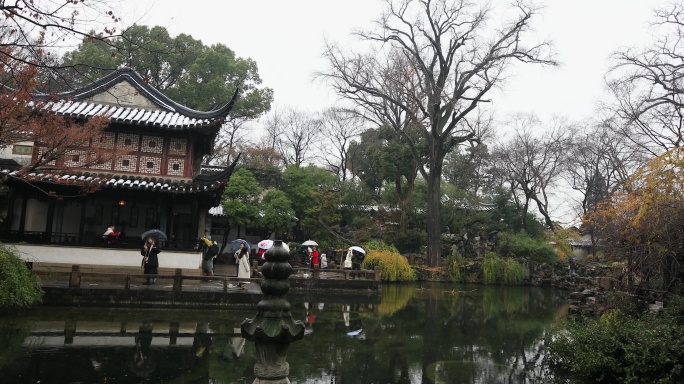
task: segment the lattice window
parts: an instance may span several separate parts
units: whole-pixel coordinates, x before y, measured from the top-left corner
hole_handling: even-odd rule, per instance
[[[141,156],[140,158],[139,173],[154,174],[161,174],[161,158],[159,157],[145,156]]]
[[[38,152],[38,159],[40,160],[43,155],[47,150],[47,148],[45,147],[39,147]],[[43,164],[50,165],[56,165],[56,161],[54,160],[51,161]]]
[[[153,136],[148,136],[142,135],[141,152],[157,153],[161,154],[163,145],[163,137]]]
[[[66,152],[64,159],[64,166],[69,167],[83,167],[87,163],[88,157],[88,153],[85,151],[71,150]]]
[[[169,149],[169,154],[172,155],[177,155],[184,156],[186,155],[187,145],[187,140],[185,139],[174,138],[170,140]]]
[[[123,155],[116,160],[115,169],[116,171],[137,172],[138,156],[132,155]]]
[[[98,137],[93,138],[93,147],[100,148],[113,149],[115,140],[115,133],[111,132],[105,132]]]
[[[97,157],[96,156],[95,152],[89,152],[89,157],[91,165],[90,164],[89,168],[101,170],[111,170],[112,168],[112,161],[110,160],[99,163],[99,164],[94,162]]]
[[[138,151],[139,147],[139,141],[140,139],[139,135],[135,134],[119,133],[117,137],[117,148],[128,151]]]
[[[167,171],[167,175],[172,176],[184,176],[185,159],[173,158],[169,158],[168,160]]]

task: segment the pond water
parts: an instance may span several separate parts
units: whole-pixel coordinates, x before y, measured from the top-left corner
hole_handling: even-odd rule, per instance
[[[564,293],[552,289],[435,284],[427,285],[385,285],[381,300],[360,298],[350,299],[321,295],[318,302],[292,302],[292,315],[306,324],[304,339],[289,346],[288,358],[291,383],[381,384],[388,383],[544,383],[549,379],[539,365],[543,355],[543,338],[552,326],[565,316]],[[104,308],[41,308],[26,313],[0,317],[0,381],[4,383],[239,383],[252,383],[254,379],[255,346],[240,337],[240,324],[244,319],[255,315],[256,308],[252,311],[108,309]]]

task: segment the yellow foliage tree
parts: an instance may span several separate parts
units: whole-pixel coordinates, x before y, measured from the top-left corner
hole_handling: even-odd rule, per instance
[[[680,266],[684,260],[684,170],[684,148],[674,148],[650,161],[631,176],[622,190],[600,205],[596,212],[586,217],[588,224],[595,225],[602,241],[606,243],[606,255],[616,260],[626,262],[630,287],[635,279],[647,283],[658,283],[661,289],[671,292],[678,290],[682,287],[683,270]]]

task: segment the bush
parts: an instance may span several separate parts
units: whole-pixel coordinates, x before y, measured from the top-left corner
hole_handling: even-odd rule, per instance
[[[447,275],[455,282],[463,282],[463,277],[461,271],[463,264],[463,256],[459,252],[455,250],[451,255],[444,260],[443,267]]]
[[[586,383],[684,383],[684,301],[680,298],[672,300],[661,316],[645,315],[640,318],[631,317],[619,310],[613,310],[598,320],[575,321],[567,323],[566,327],[551,334],[547,340],[548,352],[545,362],[556,377],[567,382]]]
[[[388,244],[380,240],[371,240],[363,243],[362,247],[367,251],[388,251],[396,253],[400,253],[395,246],[391,244]]]
[[[420,231],[408,231],[403,234],[397,234],[395,240],[395,244],[400,253],[419,253],[423,245],[427,243],[427,233]]]
[[[521,284],[524,280],[527,274],[526,268],[516,260],[511,258],[502,258],[496,254],[491,252],[486,254],[482,265],[483,273],[483,279],[486,284],[504,284],[508,285]]]
[[[31,274],[24,261],[14,254],[11,250],[0,244],[0,311],[3,311],[20,308],[27,308],[42,301],[42,291],[37,283],[31,279]]]
[[[362,264],[362,268],[367,269],[372,269],[377,266],[381,266],[381,280],[389,282],[410,281],[416,281],[415,271],[410,266],[407,259],[396,251],[384,250],[370,250],[366,247],[367,253]]]
[[[498,235],[496,249],[499,254],[504,256],[527,257],[538,262],[549,263],[553,263],[558,261],[558,257],[553,247],[543,240],[537,240],[530,237],[524,233],[502,233]]]

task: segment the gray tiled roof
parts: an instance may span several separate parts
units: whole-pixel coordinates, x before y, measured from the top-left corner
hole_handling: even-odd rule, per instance
[[[150,126],[173,129],[195,128],[215,124],[216,118],[195,118],[186,116],[178,112],[172,111],[149,110],[137,108],[101,104],[84,101],[59,101],[57,102],[49,102],[44,105],[42,109],[50,111],[59,115],[81,118],[94,117],[104,117],[109,118],[111,122],[141,126]]]
[[[75,171],[38,171],[27,173],[6,169],[1,169],[0,173],[18,179],[30,182],[38,182],[85,187],[91,186],[112,189],[124,189],[154,191],[179,194],[209,192],[218,189],[226,183],[227,179],[207,182],[206,181],[168,179],[160,177],[144,177],[137,175],[117,175],[109,173],[102,173]]]
[[[212,125],[219,126],[231,110],[239,94],[239,87],[234,93],[228,102],[219,108],[209,111],[198,111],[187,107],[175,102],[147,83],[137,72],[129,68],[123,68],[112,72],[80,89],[55,95],[39,94],[35,95],[39,108],[61,115],[82,118],[99,116],[109,118],[112,122],[132,125],[176,129],[190,129]],[[127,82],[141,95],[154,104],[155,108],[144,109],[131,106],[92,102],[88,98],[107,91],[121,82]]]

